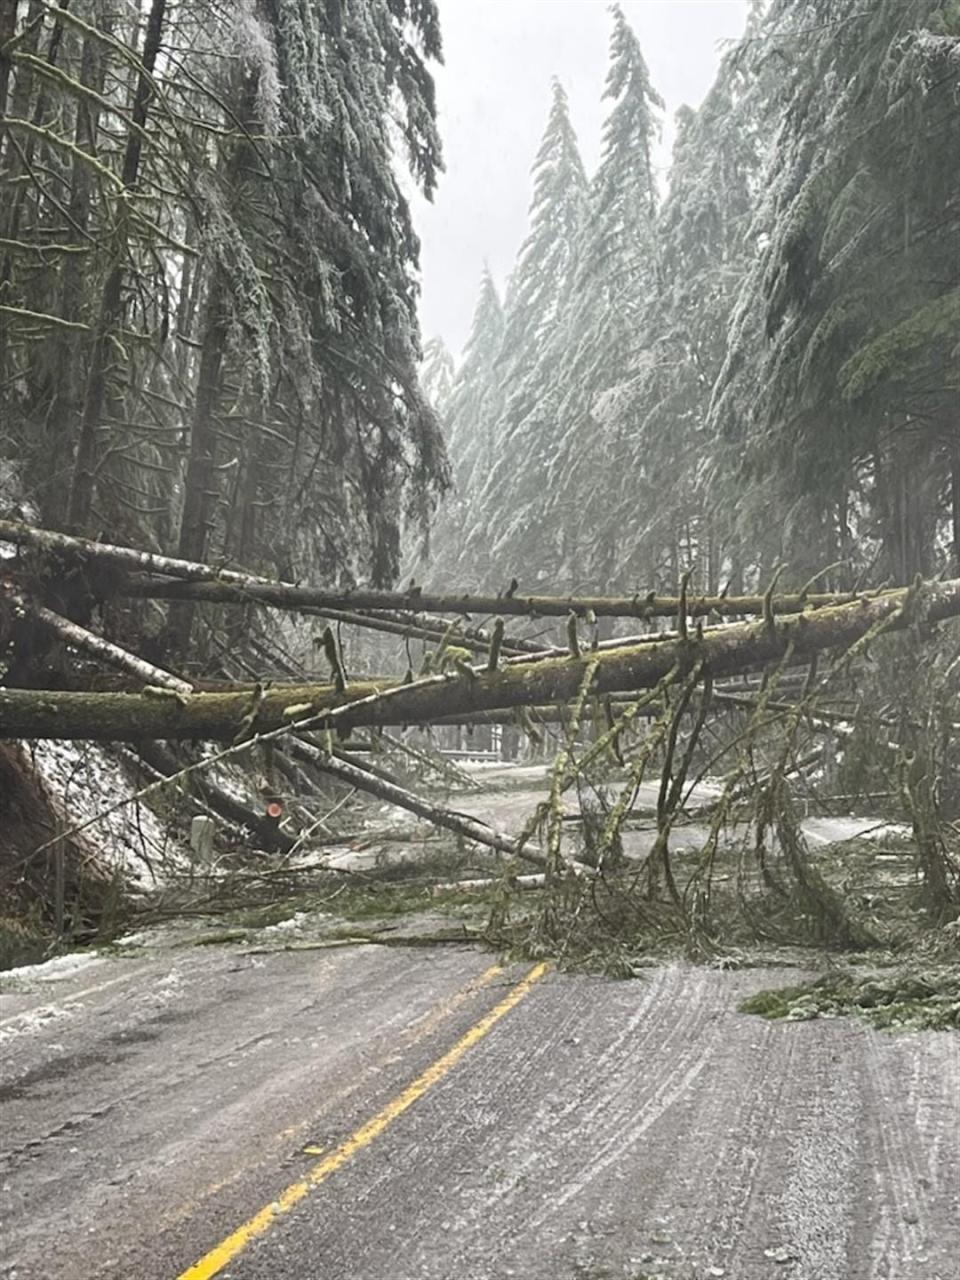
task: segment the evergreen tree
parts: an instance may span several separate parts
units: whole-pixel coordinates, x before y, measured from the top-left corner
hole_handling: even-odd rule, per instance
[[[588,183],[570,119],[567,98],[562,86],[555,80],[547,125],[533,167],[534,193],[530,208],[531,225],[508,286],[502,347],[497,363],[497,377],[506,403],[495,426],[492,465],[472,507],[466,531],[465,557],[475,564],[487,556],[508,579],[533,550],[532,539],[536,531],[526,515],[541,502],[551,434],[548,416],[558,378],[550,359],[551,344],[563,320],[574,281],[578,245],[588,206]]]
[[[956,423],[960,200],[958,165],[960,124],[952,97],[960,27],[960,9],[953,0],[922,0],[910,5],[884,0],[866,9],[846,0],[820,6],[780,0],[767,15],[765,42],[779,65],[779,89],[770,106],[779,125],[767,175],[769,244],[743,288],[738,331],[718,392],[715,422],[730,434],[739,434],[754,475],[772,481],[804,507],[796,543],[815,544],[819,561],[851,555],[855,538],[867,552],[875,533],[886,573],[902,581],[935,568],[938,536],[950,502],[960,511]],[[766,343],[756,341],[755,317],[766,316]]]
[[[9,5],[16,37],[0,59],[0,422],[0,458],[16,467],[23,497],[44,521],[195,556],[223,555],[266,571],[387,582],[398,570],[400,528],[407,517],[422,523],[448,476],[439,424],[418,383],[417,240],[396,170],[404,160],[424,193],[432,193],[441,163],[430,63],[441,56],[437,13],[433,0],[354,0],[349,4],[270,0],[225,6],[201,0],[119,7],[104,0],[80,0],[71,6]],[[177,638],[187,644],[192,610],[173,611]]]
[[[567,96],[559,81],[553,81],[552,100],[548,121],[532,170],[534,190],[529,212],[531,228],[522,246],[507,289],[502,367],[505,376],[519,382],[530,373],[537,352],[556,326],[571,286],[576,263],[575,256],[587,209],[588,183],[570,116]]]
[[[610,67],[604,96],[613,101],[605,127],[603,154],[596,177],[588,187],[562,89],[555,84],[550,116],[535,163],[531,226],[508,289],[503,347],[493,380],[504,409],[492,432],[487,468],[478,468],[461,444],[459,416],[451,411],[450,453],[468,472],[457,513],[458,551],[453,562],[493,589],[531,572],[559,587],[586,578],[610,581],[618,534],[607,519],[612,501],[627,482],[622,470],[627,451],[624,423],[617,421],[613,435],[608,407],[642,356],[639,320],[661,277],[656,225],[658,200],[651,152],[662,102],[652,87],[639,44],[618,6],[613,8]],[[472,389],[468,400],[474,411],[479,403]]]
[[[631,426],[616,410],[642,359],[642,317],[661,286],[661,267],[657,228],[658,193],[651,155],[663,102],[652,86],[639,43],[619,7],[614,5],[610,64],[604,96],[613,103],[605,124],[601,161],[591,188],[589,214],[581,229],[573,287],[548,357],[561,381],[545,489],[550,497],[542,517],[543,528],[554,530],[554,571],[570,585],[587,578],[606,585],[615,580],[622,530],[604,518],[632,478],[626,474]]]
[[[472,588],[483,581],[481,567],[466,563],[464,528],[478,508],[478,496],[492,465],[494,442],[493,429],[502,407],[502,395],[496,367],[503,340],[503,308],[489,270],[485,267],[464,357],[446,401],[443,414],[450,457],[454,460],[454,489],[440,513],[431,542],[436,550],[431,566],[431,574],[435,579],[462,573],[464,582]]]
[[[484,268],[470,333],[462,362],[449,397],[447,415],[449,449],[457,460],[455,478],[461,496],[474,491],[490,463],[493,444],[493,426],[499,410],[500,396],[494,369],[503,341],[503,308],[489,269]]]
[[[698,111],[680,108],[668,192],[660,217],[658,234],[662,250],[663,289],[649,304],[643,326],[650,356],[621,409],[632,423],[632,472],[646,477],[650,502],[640,528],[627,505],[612,513],[616,521],[633,532],[624,566],[634,578],[656,587],[672,587],[686,567],[694,570],[693,586],[718,591],[722,574],[745,568],[743,546],[758,547],[758,534],[749,500],[734,497],[727,482],[729,463],[707,421],[713,388],[726,356],[731,314],[744,273],[749,269],[757,240],[754,218],[765,153],[762,125],[762,97],[757,80],[746,65],[742,44],[723,57],[715,82]]]
[[[403,509],[423,519],[427,515],[429,482],[445,477],[439,423],[418,385],[419,346],[414,275],[419,247],[395,171],[394,120],[414,174],[431,194],[439,165],[439,141],[435,130],[433,87],[422,58],[440,55],[435,7],[369,0],[348,6],[315,7],[275,0],[261,19],[263,38],[275,61],[277,122],[284,138],[251,194],[246,219],[252,266],[272,282],[266,290],[251,278],[234,306],[235,328],[245,326],[244,308],[255,315],[247,337],[275,336],[259,357],[262,373],[246,391],[241,413],[256,424],[267,396],[293,447],[258,455],[262,433],[252,429],[250,510],[294,501],[299,519],[267,519],[255,539],[287,571],[299,563],[334,563],[341,576],[386,583],[398,573]]]
[[[451,353],[441,338],[433,338],[424,345],[423,356],[420,371],[420,380],[426,399],[442,419],[451,394],[456,374],[455,362]]]

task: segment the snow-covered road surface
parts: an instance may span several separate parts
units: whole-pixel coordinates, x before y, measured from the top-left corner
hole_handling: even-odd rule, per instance
[[[960,1037],[945,1032],[890,1036],[848,1020],[771,1024],[735,1011],[744,994],[792,980],[787,971],[662,968],[631,982],[548,973],[479,1036],[473,1030],[520,982],[530,966],[491,969],[492,956],[465,949],[400,950],[369,946],[254,956],[221,945],[102,959],[52,983],[23,979],[3,998],[0,1085],[4,1219],[0,1273],[9,1280],[178,1277],[359,1133],[368,1137],[298,1202],[213,1273],[242,1280],[601,1280],[670,1277],[676,1280],[956,1280],[960,1243]],[[394,1103],[422,1076],[429,1083],[399,1113]]]

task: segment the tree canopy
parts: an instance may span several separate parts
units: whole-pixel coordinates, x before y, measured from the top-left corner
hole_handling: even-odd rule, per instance
[[[475,356],[476,330],[443,411],[460,480],[456,520],[435,564],[441,572],[493,590],[516,575],[571,590],[586,582],[623,590],[674,586],[686,570],[707,591],[761,584],[782,561],[799,581],[828,564],[834,585],[934,573],[960,556],[960,424],[957,420],[960,262],[960,117],[956,109],[960,44],[960,6],[953,0],[883,1],[865,10],[853,0],[778,0],[753,6],[743,39],[724,53],[714,84],[698,109],[681,108],[667,183],[659,183],[650,158],[662,108],[634,32],[614,6],[602,155],[592,181],[585,177],[560,86],[534,167],[530,227],[507,291],[499,355],[487,331],[482,372]]]

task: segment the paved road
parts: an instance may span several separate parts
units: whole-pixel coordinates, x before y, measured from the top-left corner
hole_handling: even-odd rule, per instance
[[[366,947],[255,956],[220,947],[101,961],[61,980],[4,996],[0,1013],[0,1165],[5,1217],[0,1273],[9,1280],[153,1280],[218,1275],[240,1280],[632,1280],[655,1276],[691,1280],[957,1280],[960,1246],[960,1037],[943,1033],[890,1037],[846,1021],[772,1025],[734,1011],[743,994],[789,978],[782,972],[661,969],[631,983],[529,971],[530,966],[491,970],[489,957],[467,949],[402,950]]]

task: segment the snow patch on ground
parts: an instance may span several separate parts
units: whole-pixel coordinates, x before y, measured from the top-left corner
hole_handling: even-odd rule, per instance
[[[138,948],[146,946],[155,940],[154,931],[146,930],[142,930],[133,933],[124,935],[114,940],[112,945],[116,948]]]
[[[52,1023],[69,1016],[72,1010],[58,1005],[45,1005],[28,1011],[4,1021],[0,1026],[0,1046],[22,1035],[44,1029]]]
[[[1,975],[5,986],[10,980],[26,979],[33,981],[55,982],[71,978],[81,971],[101,961],[97,951],[78,952],[56,956],[43,962],[4,970]]]
[[[288,934],[297,934],[302,932],[304,926],[311,917],[307,912],[296,912],[293,916],[276,924],[264,927],[260,932],[264,935],[273,936]]]
[[[34,990],[35,985],[66,982],[93,966],[103,964],[102,959],[96,951],[60,955],[40,963],[21,966],[0,972],[0,992],[15,993]],[[45,1030],[51,1023],[60,1021],[70,1016],[76,1009],[69,994],[61,997],[64,1003],[43,1004],[0,1021],[0,1046],[17,1037]]]

